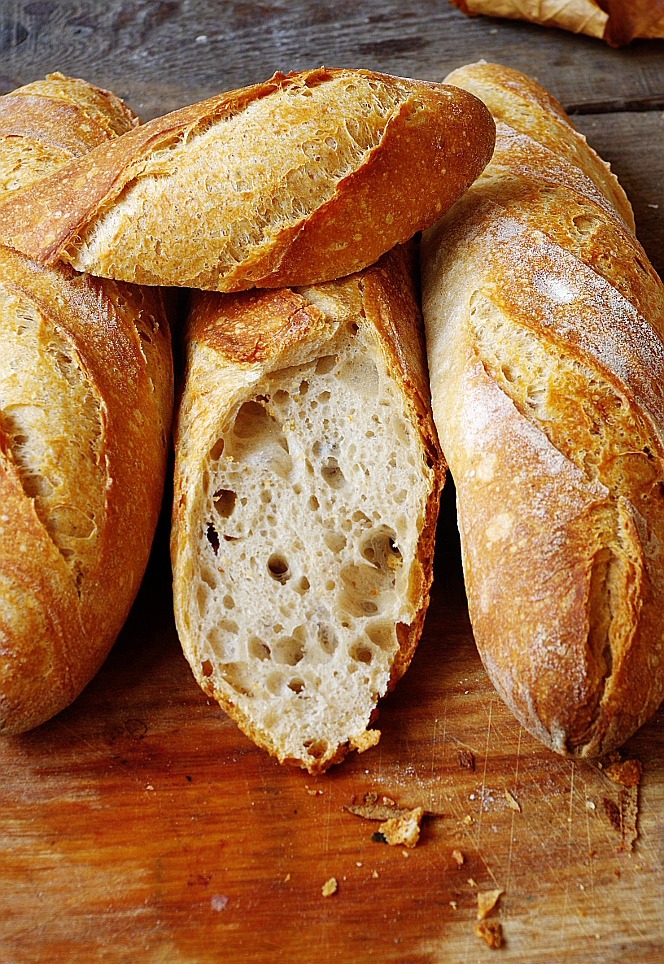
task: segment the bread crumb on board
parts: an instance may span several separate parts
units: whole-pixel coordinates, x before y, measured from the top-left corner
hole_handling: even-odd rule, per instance
[[[424,811],[422,807],[418,807],[397,817],[390,818],[380,824],[379,831],[384,837],[387,843],[391,845],[403,845],[409,848],[415,847],[419,840],[420,834],[420,826]]]
[[[367,730],[357,734],[349,740],[349,746],[351,750],[356,749],[359,755],[367,750],[377,745],[381,736],[381,730]]]
[[[515,810],[513,811],[521,812],[521,807],[519,803],[515,797],[511,794],[509,790],[505,789],[504,794],[510,809]]]
[[[457,756],[460,769],[467,769],[473,772],[475,771],[475,759],[473,753],[469,750],[458,750]]]
[[[496,905],[500,897],[505,892],[501,889],[496,889],[485,892],[479,892],[477,896],[478,902],[477,916],[478,920],[484,920]]]
[[[489,948],[494,949],[500,948],[503,942],[502,929],[500,922],[493,920],[477,922],[474,926],[474,930],[476,935],[486,942]]]
[[[621,842],[617,850],[633,851],[634,844],[638,836],[638,798],[639,786],[643,770],[641,762],[635,759],[631,759],[624,761],[616,761],[603,768],[604,775],[615,784],[620,786],[617,803],[606,797],[602,798],[603,808],[612,827],[621,837]]]
[[[323,897],[329,897],[336,893],[338,889],[338,884],[336,878],[331,877],[323,884],[322,889],[322,893]]]
[[[459,850],[452,850],[452,856],[456,863],[459,868],[464,865],[465,859],[463,853]]]

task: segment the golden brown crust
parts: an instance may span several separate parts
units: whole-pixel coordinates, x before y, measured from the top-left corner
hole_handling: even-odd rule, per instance
[[[476,75],[518,130],[499,122],[495,160],[455,210],[423,239],[423,299],[435,413],[443,447],[456,483],[464,569],[471,619],[479,652],[499,693],[527,728],[559,753],[592,757],[617,747],[656,710],[664,693],[664,511],[661,494],[664,478],[664,288],[623,219],[598,192],[603,178],[554,155],[560,116],[551,117],[547,137],[540,136],[547,119],[539,114],[535,130],[502,80],[503,69],[480,64],[455,72],[454,79],[474,90]],[[525,78],[516,87],[531,90],[534,85]]]
[[[0,291],[3,333],[16,344],[5,344],[5,351],[16,350],[17,372],[5,367],[1,383],[0,444],[0,733],[20,732],[42,723],[71,702],[99,668],[126,618],[144,572],[161,503],[173,397],[173,378],[169,331],[160,292],[78,275],[66,266],[46,268],[4,247],[0,252]],[[36,142],[58,150],[42,155],[43,167],[54,169],[60,149],[76,155],[132,126],[135,118],[116,97],[82,82],[55,75],[0,100],[0,132],[27,148]],[[89,406],[77,428],[84,434],[69,445],[74,426],[58,422],[57,392],[74,393],[80,386]],[[75,569],[68,541],[86,507],[85,565]],[[41,437],[38,419],[26,422],[28,429],[8,430],[16,411],[50,412],[50,438]],[[29,364],[31,358],[54,378],[37,385],[33,396],[26,397],[20,366]],[[65,501],[52,507],[43,494],[63,490]],[[40,173],[28,165],[19,169],[19,179],[30,180]],[[76,472],[76,457],[95,466],[91,473]],[[77,490],[78,505],[67,502],[72,489]],[[28,347],[25,331],[35,334]],[[100,491],[85,490],[94,483]]]
[[[5,453],[3,486],[11,495],[11,505],[0,520],[0,564],[6,591],[13,582],[29,595],[45,620],[41,641],[49,671],[33,676],[32,636],[16,628],[0,659],[0,732],[18,732],[44,721],[72,700],[100,667],[126,618],[141,581],[148,557],[163,493],[173,388],[169,332],[159,292],[142,291],[140,309],[135,310],[137,291],[126,291],[127,310],[118,306],[107,292],[107,283],[74,273],[70,268],[45,268],[7,249],[0,249],[0,287],[31,307],[71,349],[100,405],[102,416],[101,457],[106,479],[103,516],[95,520],[97,541],[96,563],[77,589],[62,559],[34,510],[34,500],[22,489],[10,455]],[[141,337],[149,331],[153,350],[146,358]],[[15,553],[15,542],[24,539],[29,550]]]
[[[364,326],[378,343],[388,369],[404,397],[412,421],[418,427],[433,475],[407,594],[414,613],[410,624],[397,624],[398,649],[392,664],[388,686],[391,690],[410,664],[423,628],[432,580],[435,530],[445,470],[431,411],[417,283],[417,248],[413,243],[389,251],[372,267],[351,277],[298,291],[287,289],[225,295],[199,292],[193,295],[185,333],[188,360],[183,383],[183,392],[174,428],[176,461],[171,542],[176,622],[185,654],[201,687],[222,706],[251,740],[282,761],[304,766],[312,773],[322,772],[340,761],[354,745],[353,740],[329,748],[319,759],[287,759],[269,731],[256,726],[241,704],[201,669],[196,640],[191,638],[186,612],[192,575],[186,558],[189,533],[187,495],[228,411],[256,385],[257,365],[264,371],[290,365],[298,353],[327,343],[340,322]],[[240,387],[246,375],[249,379],[243,395]],[[327,315],[320,304],[331,306]]]
[[[439,217],[459,197],[490,160],[495,134],[492,119],[482,103],[461,90],[415,81],[405,81],[365,71],[330,71],[323,69],[297,74],[275,75],[269,82],[220,96],[153,121],[71,163],[43,182],[21,192],[0,205],[0,241],[46,264],[71,255],[68,250],[101,213],[108,213],[125,188],[138,178],[147,160],[210,127],[216,121],[236,116],[255,103],[293,85],[315,87],[344,76],[359,77],[388,91],[398,91],[404,102],[389,117],[381,142],[361,165],[340,179],[333,196],[307,216],[279,230],[273,239],[260,244],[224,274],[214,266],[187,268],[188,256],[196,263],[203,261],[194,238],[175,236],[159,238],[160,250],[170,249],[154,271],[129,250],[115,251],[101,274],[149,284],[189,284],[194,287],[235,291],[257,286],[270,287],[307,284],[345,275],[362,268]],[[186,204],[197,203],[195,191]]]

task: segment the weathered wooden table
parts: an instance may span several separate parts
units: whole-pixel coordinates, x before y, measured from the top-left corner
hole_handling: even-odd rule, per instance
[[[494,693],[474,649],[464,597],[452,489],[448,484],[440,517],[433,598],[422,641],[409,673],[382,705],[380,746],[318,778],[280,766],[255,748],[198,688],[180,651],[172,618],[166,504],[145,582],[127,624],[104,668],[72,707],[34,733],[0,742],[0,962],[208,962],[341,961],[447,962],[496,960],[531,962],[655,962],[664,960],[664,710],[630,741],[622,754],[643,761],[638,841],[630,854],[607,816],[620,791],[595,767],[563,760],[546,751],[521,729]],[[612,164],[634,204],[638,234],[658,272],[664,273],[664,42],[642,42],[617,52],[594,40],[504,21],[468,20],[442,0],[391,2],[198,3],[174,0],[51,3],[30,1],[0,4],[0,89],[5,92],[57,68],[115,90],[145,119],[218,91],[265,79],[276,69],[349,65],[440,81],[455,66],[484,57],[527,71],[559,98],[595,148]],[[429,810],[419,846],[410,852],[371,841],[376,826],[342,809],[368,791]],[[505,946],[492,952],[473,933],[478,890],[503,889],[494,917],[503,924]],[[333,875],[340,884],[336,895],[323,899],[320,886]],[[465,855],[460,868],[451,851]]]

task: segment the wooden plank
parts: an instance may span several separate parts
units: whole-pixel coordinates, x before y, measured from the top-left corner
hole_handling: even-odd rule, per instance
[[[660,907],[664,884],[664,711],[660,711],[624,749],[644,762],[639,835],[633,854],[625,851],[606,814],[603,799],[618,802],[618,789],[594,766],[558,759],[523,731],[496,696],[478,659],[468,623],[455,527],[453,492],[448,486],[439,528],[435,591],[423,638],[410,671],[381,708],[381,744],[317,779],[278,764],[253,746],[198,688],[179,648],[171,615],[166,528],[161,529],[147,578],[126,627],[101,672],[71,708],[32,734],[0,741],[0,957],[17,964],[39,960],[183,962],[366,961],[447,963],[485,961],[489,951],[474,934],[478,890],[504,889],[494,917],[502,923],[505,941],[500,960],[514,962],[549,962],[656,962],[664,955],[664,925]],[[377,826],[342,809],[369,790],[437,814],[424,820],[421,842],[409,853],[371,841]],[[336,895],[324,899],[320,887],[333,875],[340,885]],[[465,855],[462,868],[451,855],[456,848]],[[520,809],[511,807],[504,791],[509,790]]]
[[[566,105],[598,111],[664,104],[664,41],[640,41],[623,50],[612,50],[600,41],[518,22],[485,18],[468,19],[444,0],[416,0],[405,5],[397,0],[297,0],[289,3],[205,2],[189,3],[185,0],[39,3],[26,0],[0,5],[0,91],[5,92],[55,69],[113,88],[145,119],[218,92],[264,80],[275,70],[303,69],[325,63],[329,66],[358,66],[439,81],[453,68],[483,57],[531,73]]]

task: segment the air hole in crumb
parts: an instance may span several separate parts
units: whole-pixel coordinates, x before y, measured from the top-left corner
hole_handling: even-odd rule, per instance
[[[290,397],[288,392],[284,390],[277,390],[273,396],[273,400],[275,404],[279,406],[283,405],[289,401]]]
[[[271,658],[271,654],[270,648],[259,637],[252,637],[248,643],[248,652],[250,657],[263,661]]]
[[[310,584],[306,576],[302,576],[298,581],[295,587],[296,592],[302,595],[309,590]]]
[[[329,401],[331,397],[331,393],[328,391],[324,391],[318,396],[318,400],[323,404]]]
[[[373,656],[373,654],[370,648],[359,643],[357,643],[351,647],[349,654],[353,660],[367,665],[371,663]]]
[[[317,362],[315,372],[318,375],[324,375],[330,373],[336,365],[336,356],[332,355],[322,356]]]
[[[319,509],[319,502],[315,496],[310,496],[308,503],[308,507],[310,510],[315,511]]]
[[[272,500],[272,496],[270,490],[262,490],[260,496],[261,502],[264,504],[269,504]]]
[[[326,465],[321,468],[321,475],[325,482],[333,489],[337,490],[342,488],[345,484],[345,477],[335,458],[329,458]]]
[[[326,545],[332,552],[337,553],[346,547],[346,538],[342,533],[332,532],[327,532],[324,537],[324,541]]]
[[[223,604],[226,609],[232,609],[236,606],[233,598],[231,595],[227,594],[223,600]]]
[[[328,580],[325,584],[325,589],[328,591],[333,591],[335,588],[335,582],[332,580]]]
[[[218,552],[220,543],[219,537],[212,523],[208,524],[207,533],[206,533],[208,541],[212,547],[212,548],[216,556]]]
[[[273,644],[272,649],[273,658],[276,663],[293,666],[300,662],[304,655],[304,650],[305,640],[297,637],[297,631],[294,631],[293,635],[289,637],[282,637]]]
[[[274,553],[269,557],[267,565],[270,575],[277,581],[283,585],[291,576],[288,562],[282,554]]]
[[[300,694],[304,688],[305,684],[303,680],[299,678],[292,678],[288,683],[288,688],[296,694]]]
[[[303,380],[300,385],[299,390],[300,395],[304,395],[308,392],[309,386],[308,382],[305,380]]]
[[[224,448],[224,439],[220,438],[212,447],[210,450],[210,457],[213,461],[217,461],[221,456],[223,452]]]
[[[213,668],[212,664],[209,660],[205,660],[201,666],[202,672],[205,677],[208,678],[213,674]]]
[[[302,490],[300,485],[296,483],[296,484],[293,485],[293,491],[295,495],[300,495]]]
[[[307,472],[312,475],[314,474],[314,470],[312,465],[309,459],[305,457],[305,467]]]
[[[214,506],[220,517],[226,519],[230,517],[234,509],[237,497],[235,492],[229,489],[221,489],[214,493],[213,500]]]
[[[376,622],[368,625],[365,629],[366,634],[373,644],[384,651],[388,651],[394,648],[395,644],[395,635],[393,623],[385,622]]]
[[[335,651],[338,645],[338,639],[332,627],[326,624],[320,624],[318,628],[318,641],[321,648],[326,655],[332,655]]]
[[[315,741],[305,741],[304,746],[308,751],[309,755],[315,759],[321,759],[326,753],[328,749],[328,745],[326,741],[322,740]]]

